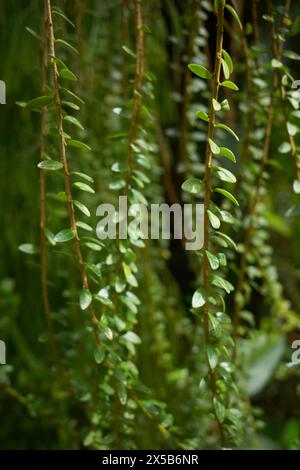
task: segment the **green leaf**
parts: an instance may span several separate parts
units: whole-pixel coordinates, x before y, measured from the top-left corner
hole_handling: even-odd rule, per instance
[[[123,338],[127,341],[134,344],[139,344],[141,343],[141,339],[140,338],[135,332],[131,331],[127,331],[126,333],[122,335],[122,339]]]
[[[79,302],[80,300],[80,306],[82,310],[86,310],[90,305],[92,301],[92,296],[91,292],[87,289],[83,289],[80,293],[80,297]]]
[[[76,226],[83,229],[84,230],[88,231],[93,232],[94,230],[91,226],[81,221],[77,221],[76,224]]]
[[[79,128],[79,129],[84,130],[84,128],[77,118],[76,118],[72,116],[68,115],[64,117],[64,120],[74,125]]]
[[[120,180],[112,181],[109,183],[109,189],[114,190],[119,190],[125,187],[126,185],[126,183],[124,179]]]
[[[206,350],[208,362],[211,368],[211,369],[215,369],[218,363],[218,354],[216,350],[213,346],[207,346],[207,348]]]
[[[75,171],[71,172],[72,175],[76,175],[76,176],[80,177],[85,180],[92,183],[94,182],[94,179],[88,175],[84,173]]]
[[[77,100],[82,104],[84,104],[85,103],[83,99],[81,98],[76,94],[70,90],[66,88],[62,87],[61,88],[62,92],[68,95]]]
[[[21,244],[18,248],[20,251],[24,253],[33,255],[38,253],[38,250],[33,244],[27,243],[23,244]]]
[[[285,51],[283,52],[283,56],[284,56],[292,60],[300,60],[300,55],[297,53],[293,51]]]
[[[236,178],[234,174],[228,170],[224,168],[219,167],[215,167],[218,175],[221,180],[227,182],[231,183],[235,183],[236,182]]]
[[[68,146],[69,146],[81,149],[81,150],[90,151],[91,149],[92,148],[88,145],[78,140],[71,139],[67,142]]]
[[[91,214],[90,213],[89,209],[83,204],[79,201],[75,200],[73,202],[74,204],[82,213],[88,217],[90,217]]]
[[[294,22],[291,29],[290,33],[292,36],[297,35],[300,31],[300,15],[298,15],[294,21]]]
[[[133,58],[136,58],[136,55],[132,49],[131,49],[125,45],[123,45],[122,48],[123,51]]]
[[[66,41],[62,39],[56,39],[55,42],[59,44],[61,44],[70,50],[74,53],[78,55],[79,55],[79,51],[76,48]]]
[[[223,232],[218,231],[213,234],[214,237],[217,238],[219,242],[222,241],[222,245],[226,247],[228,246],[232,246],[236,251],[237,249],[237,247],[234,241],[228,235],[223,233]]]
[[[299,180],[295,180],[293,184],[293,190],[296,194],[300,194],[300,182]]]
[[[32,29],[26,26],[25,28],[28,33],[30,34],[36,39],[40,41],[42,40],[41,36],[38,34]]]
[[[234,8],[230,5],[229,4],[225,4],[225,8],[229,11],[239,26],[242,31],[243,29],[243,27],[239,17],[237,13]]]
[[[128,133],[124,132],[118,132],[120,133],[115,133],[109,136],[108,139],[110,141],[121,140],[125,139],[128,135]]]
[[[72,81],[77,81],[77,78],[75,74],[68,69],[66,68],[64,68],[60,70],[59,76],[62,78]]]
[[[103,361],[105,357],[105,352],[102,347],[98,347],[94,352],[94,355],[95,361],[97,364],[101,364]]]
[[[104,289],[102,289],[93,297],[104,305],[110,308],[113,308],[113,302],[107,297],[103,295],[102,295],[101,291]]]
[[[58,57],[51,55],[50,56],[55,63],[57,64],[58,68],[58,70],[61,69],[67,68],[66,64],[60,59]]]
[[[135,277],[132,273],[130,268],[128,264],[124,262],[122,262],[123,271],[127,282],[133,287],[137,287],[138,285],[137,281]]]
[[[221,110],[221,105],[217,100],[213,98],[212,100],[213,108],[216,112],[217,111]]]
[[[208,140],[210,148],[213,154],[219,154],[220,152],[220,148],[213,140],[209,138]]]
[[[211,253],[207,250],[205,252],[209,262],[210,266],[212,270],[215,270],[219,268],[219,264],[220,264],[218,257]]]
[[[217,287],[224,289],[228,294],[232,291],[234,290],[234,286],[228,281],[220,276],[216,275],[213,276],[212,284],[216,286]]]
[[[62,18],[74,28],[75,28],[75,24],[62,12],[59,8],[55,6],[56,7],[52,7],[52,14],[55,15],[60,16]]]
[[[229,69],[227,64],[225,60],[222,57],[221,62],[223,71],[225,79],[229,79],[230,75]]]
[[[113,172],[120,173],[124,172],[128,170],[128,165],[126,163],[120,162],[115,162],[112,166],[111,168]]]
[[[225,99],[221,102],[221,106],[222,110],[226,111],[230,110],[230,106],[228,101],[229,100]]]
[[[56,197],[58,201],[62,202],[66,202],[68,201],[68,197],[66,193],[64,191],[60,191],[62,192],[57,193]]]
[[[68,107],[72,109],[77,111],[80,110],[80,107],[76,104],[72,102],[64,100],[62,100],[62,104],[63,106]]]
[[[208,209],[207,208],[207,213],[211,224],[214,229],[217,229],[221,226],[219,218],[212,212]]]
[[[231,81],[227,80],[226,80],[222,82],[221,81],[221,86],[228,88],[235,91],[238,91],[239,89],[236,84]]]
[[[74,234],[72,230],[70,229],[65,229],[60,231],[55,235],[54,240],[57,243],[61,243],[69,241],[73,239],[74,238]]]
[[[226,415],[226,410],[224,406],[220,400],[216,397],[214,397],[213,400],[215,412],[217,418],[220,423],[223,423],[224,420]]]
[[[233,71],[233,63],[231,58],[229,54],[226,50],[222,49],[222,54],[227,65],[228,69],[230,73],[230,75]]]
[[[123,383],[120,383],[120,381],[117,385],[117,391],[118,395],[121,405],[125,406],[127,402],[128,397],[127,396],[127,392],[126,388]]]
[[[227,265],[227,261],[226,256],[224,253],[220,252],[219,254],[218,252],[219,263],[221,266],[225,266]]]
[[[288,142],[284,142],[279,146],[278,150],[279,152],[285,154],[283,153],[287,153],[291,151],[291,146]]]
[[[208,115],[206,112],[202,111],[198,111],[196,114],[196,116],[206,122],[210,121],[209,120]]]
[[[61,162],[55,160],[49,159],[48,160],[44,160],[40,162],[37,166],[41,169],[51,171],[55,171],[59,170],[64,167],[63,166]]]
[[[224,124],[220,123],[215,125],[216,128],[221,128],[225,130],[231,134],[238,142],[239,140],[239,138],[235,132],[228,126]]]
[[[287,125],[286,123],[288,133],[290,136],[294,136],[296,135],[298,131],[298,127],[292,123],[291,122],[287,122]]]
[[[235,204],[238,206],[239,206],[239,204],[236,198],[228,191],[222,188],[215,188],[214,191],[219,193],[223,195],[233,202]]]
[[[266,15],[262,15],[262,18],[266,21],[271,23],[275,23],[273,22],[275,21],[273,16],[268,15],[264,14]]]
[[[222,221],[226,223],[232,224],[235,223],[235,219],[231,213],[227,211],[223,210],[221,210],[219,214]]]
[[[199,77],[205,79],[210,79],[212,78],[212,74],[204,67],[202,65],[194,64],[189,64],[188,67],[191,71]]]
[[[220,155],[224,156],[225,157],[234,162],[236,162],[236,158],[233,152],[229,149],[225,147],[220,147]]]
[[[30,109],[31,110],[35,110],[40,109],[48,105],[53,103],[53,97],[51,96],[42,96],[35,98],[26,103],[26,108]]]
[[[102,246],[96,243],[92,242],[86,242],[85,245],[86,246],[90,249],[94,251],[98,251],[97,252],[102,250]]]
[[[90,272],[98,277],[101,277],[101,269],[97,265],[89,263],[85,263],[86,267]]]
[[[90,187],[90,186],[85,183],[81,182],[74,182],[73,185],[83,191],[88,192],[93,194],[95,193],[94,189]]]
[[[283,66],[282,62],[281,62],[276,59],[272,59],[271,62],[271,66],[274,68],[281,68]]]
[[[208,312],[208,318],[212,329],[216,331],[217,330],[219,326],[219,322],[216,317],[212,313]]]
[[[196,309],[202,307],[206,302],[205,294],[203,290],[204,289],[198,288],[194,293],[192,299],[192,307]]]
[[[182,190],[192,194],[200,194],[203,188],[203,183],[200,179],[194,178],[189,178],[181,185]]]

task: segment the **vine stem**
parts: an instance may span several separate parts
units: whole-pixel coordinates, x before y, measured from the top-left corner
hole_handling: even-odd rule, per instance
[[[135,19],[136,41],[135,47],[136,51],[135,75],[133,89],[133,101],[128,140],[127,169],[125,180],[124,196],[128,197],[129,184],[132,171],[132,158],[133,152],[132,145],[135,140],[137,131],[139,115],[142,103],[142,98],[140,89],[143,82],[144,60],[144,36],[142,10],[142,0],[136,0],[135,5]],[[115,448],[120,448],[120,434],[121,412],[121,403],[118,394],[116,380],[114,384],[115,398],[114,421],[115,444]],[[124,86],[125,80],[126,64],[123,61],[123,84]],[[116,301],[116,310],[119,311],[120,305],[119,297],[117,294]],[[121,259],[116,266],[116,273],[119,274],[121,267]],[[122,19],[122,30],[126,31],[125,18],[124,16]],[[125,15],[126,3],[123,0],[122,7],[122,14]],[[124,98],[127,93],[127,88],[123,86],[123,90]]]
[[[71,183],[69,167],[66,151],[66,145],[63,130],[63,117],[58,78],[58,72],[55,59],[55,39],[52,19],[51,4],[51,0],[44,0],[46,1],[49,42],[49,48],[51,57],[51,61],[54,90],[54,98],[56,109],[57,129],[58,129],[60,149],[60,157],[63,167],[65,191],[67,199],[69,214],[70,227],[74,235],[74,244],[76,257],[79,265],[81,276],[82,285],[83,289],[89,290],[89,285],[80,244],[80,239],[77,230]],[[100,345],[100,338],[97,326],[98,322],[93,305],[91,303],[89,310],[90,318],[95,336],[96,344]]]
[[[121,0],[121,46],[127,45],[128,37],[128,0]],[[124,102],[128,101],[128,72],[126,52],[122,48],[122,90]]]
[[[300,181],[300,166],[298,162],[297,153],[297,146],[294,138],[288,131],[285,125],[287,132],[287,136],[289,143],[291,147],[291,154],[294,164],[295,168],[295,172],[297,180]],[[278,74],[280,97],[281,105],[285,122],[286,125],[289,119],[288,111],[286,101],[285,90],[281,78],[280,73],[280,69],[276,69]],[[275,31],[274,29],[274,25],[272,22],[271,28],[272,48],[274,57],[280,58],[281,52],[283,46],[283,42],[277,44]],[[268,0],[268,7],[270,16],[274,15],[273,14],[273,6],[272,1]],[[285,13],[288,14],[291,4],[290,0],[286,0],[285,9]]]
[[[129,183],[131,175],[132,153],[133,152],[132,145],[134,142],[136,135],[138,123],[138,119],[142,103],[142,97],[140,92],[140,88],[143,82],[144,62],[144,34],[143,29],[142,6],[142,0],[136,0],[135,20],[136,26],[136,60],[134,84],[133,97],[133,105],[130,126],[128,143],[127,168],[126,180],[125,195],[128,195]]]
[[[183,89],[182,93],[183,97],[182,108],[182,114],[181,127],[182,131],[181,146],[181,159],[184,165],[185,178],[187,178],[189,174],[190,165],[189,158],[187,150],[188,139],[189,133],[189,125],[187,116],[190,98],[189,97],[189,90],[188,90],[191,77],[188,67],[185,67],[183,79]],[[191,17],[189,23],[189,34],[186,49],[187,60],[190,62],[192,57],[197,29],[199,23],[198,14],[198,8],[197,1],[193,0],[190,13]]]
[[[39,223],[40,227],[40,276],[44,313],[52,351],[54,358],[58,363],[58,352],[55,335],[54,336],[53,324],[50,309],[48,286],[48,274],[47,263],[46,240],[45,232],[46,224],[45,192],[46,188],[46,175],[44,169],[39,169],[39,209],[40,219]],[[48,68],[48,41],[47,18],[47,13],[46,6],[45,4],[44,15],[43,35],[42,48],[42,95],[46,94]],[[40,153],[40,162],[44,160],[45,156],[46,121],[47,113],[47,108],[43,106],[41,113]]]
[[[247,229],[244,241],[244,247],[240,262],[239,273],[235,294],[236,298],[242,291],[246,276],[247,262],[247,256],[251,246],[253,231],[254,231],[253,218],[258,204],[260,200],[260,191],[263,180],[263,175],[268,159],[270,147],[270,143],[274,117],[274,96],[276,77],[274,73],[273,77],[271,91],[271,103],[269,109],[267,124],[265,130],[263,155],[260,173],[257,179],[254,198],[250,204],[247,212],[249,219],[249,225]],[[240,320],[241,307],[239,302],[235,301],[233,319],[233,335],[235,339],[237,337]],[[236,349],[234,355],[236,355]]]
[[[239,273],[235,295],[237,296],[242,293],[244,284],[246,278],[247,260],[247,255],[250,249],[254,230],[253,219],[258,204],[260,200],[260,191],[263,181],[263,173],[268,162],[274,117],[275,97],[275,92],[277,88],[279,77],[276,68],[273,72],[271,90],[271,101],[268,112],[268,117],[265,130],[264,143],[262,161],[260,172],[256,182],[255,195],[253,200],[249,205],[248,213],[249,219],[249,224],[244,241],[244,249],[241,257]],[[241,307],[239,301],[235,300],[233,318],[233,336],[237,338],[240,321]],[[272,50],[273,54],[276,60],[280,61],[282,52],[282,47],[276,47],[276,35],[273,21],[271,24]],[[271,2],[268,0],[268,7],[269,13],[271,16],[273,11]],[[236,355],[236,347],[234,353],[234,358]]]
[[[212,151],[209,144],[209,139],[213,139],[215,123],[215,111],[213,105],[213,99],[218,100],[218,95],[220,83],[221,63],[222,55],[224,20],[224,10],[225,0],[219,0],[218,4],[217,21],[217,27],[216,48],[214,69],[211,96],[210,96],[209,119],[205,157],[205,169],[204,184],[205,188],[204,205],[204,242],[202,250],[203,254],[203,283],[205,292],[209,293],[210,285],[210,278],[211,272],[206,252],[209,247],[209,240],[210,230],[209,225],[208,210],[210,206],[211,198],[211,178],[212,156]],[[206,345],[209,345],[211,341],[209,329],[208,304],[206,301],[203,308],[204,333]],[[208,362],[212,391],[213,400],[216,395],[216,377],[215,372]],[[220,436],[222,443],[224,440],[224,433],[223,426],[215,412],[215,417],[218,427]]]

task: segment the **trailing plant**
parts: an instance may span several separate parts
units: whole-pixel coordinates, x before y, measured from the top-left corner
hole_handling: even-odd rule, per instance
[[[299,336],[299,155],[299,101],[296,81],[300,67],[297,46],[300,24],[295,2],[220,0],[159,1],[125,0],[28,1],[20,8],[19,2],[2,1],[0,9],[2,77],[6,84],[6,104],[0,106],[1,186],[4,194],[3,227],[1,240],[0,339],[6,342],[6,364],[0,364],[1,442],[2,448],[93,449],[222,449],[299,448],[298,373],[296,341]],[[202,249],[187,250],[185,236],[178,240],[172,205],[176,204],[203,205],[204,241]],[[151,204],[167,204],[170,210],[171,236],[144,239],[142,205],[150,211]],[[103,213],[103,204],[112,204],[116,210],[110,220],[116,236],[103,238],[110,213]],[[125,231],[118,198],[127,196],[128,218]]]

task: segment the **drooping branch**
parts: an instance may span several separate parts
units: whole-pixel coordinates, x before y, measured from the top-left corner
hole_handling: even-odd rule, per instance
[[[45,234],[46,224],[46,209],[45,205],[46,177],[45,171],[41,168],[39,171],[39,191],[40,239],[40,275],[42,292],[43,306],[52,352],[57,363],[58,361],[58,352],[54,333],[49,301],[47,265],[46,238]],[[45,5],[43,30],[42,53],[42,96],[46,95],[48,68],[48,38],[47,15],[46,3]],[[40,151],[40,162],[44,160],[45,156],[46,123],[47,113],[47,108],[43,106],[41,113]]]
[[[263,177],[266,166],[268,162],[270,149],[272,131],[274,120],[275,106],[276,92],[278,85],[278,75],[276,67],[272,74],[272,80],[270,92],[270,105],[268,109],[268,116],[265,128],[263,146],[263,151],[260,170],[256,183],[254,198],[249,204],[247,214],[249,218],[249,224],[245,236],[243,246],[243,252],[240,259],[239,272],[236,289],[233,319],[233,330],[234,336],[237,336],[240,322],[241,306],[239,298],[243,291],[243,287],[246,279],[247,263],[247,256],[251,247],[254,230],[254,218],[258,204],[260,200],[261,190],[264,178]],[[282,45],[280,48],[276,48],[274,40],[275,40],[275,27],[273,22],[271,23],[272,33],[272,49],[274,57],[278,61],[280,61],[282,52]],[[269,2],[269,13],[272,13],[272,10]]]
[[[142,103],[141,86],[143,81],[144,61],[144,33],[143,29],[142,6],[142,0],[136,0],[136,10],[135,14],[136,28],[136,57],[135,74],[133,92],[133,103],[130,126],[129,133],[128,144],[127,167],[126,182],[125,193],[127,196],[131,176],[132,156],[133,152],[132,145],[136,137],[138,123],[138,119]]]
[[[278,76],[280,96],[281,105],[285,122],[285,128],[287,132],[287,136],[291,149],[291,154],[295,170],[296,179],[300,182],[300,165],[298,161],[297,150],[297,146],[294,137],[288,130],[287,124],[289,121],[289,114],[287,104],[285,89],[283,84],[281,75],[280,68],[276,69]],[[279,62],[283,46],[283,40],[278,45],[276,38],[275,29],[273,23],[271,23],[271,30],[272,50],[274,56]],[[268,5],[269,15],[272,16],[273,14],[273,6],[272,1],[268,0]],[[285,9],[285,14],[287,15],[289,11],[291,2],[290,0],[286,0]]]
[[[209,292],[210,284],[211,270],[208,259],[205,253],[209,248],[210,236],[210,231],[208,211],[210,207],[211,199],[211,180],[212,152],[210,142],[213,138],[214,134],[215,122],[216,115],[213,104],[213,100],[218,101],[218,95],[220,83],[221,64],[222,58],[223,36],[224,6],[226,1],[219,0],[218,4],[217,21],[217,31],[216,46],[214,70],[208,118],[209,119],[205,159],[205,170],[204,183],[205,187],[204,206],[204,227],[203,262],[203,285],[205,292]],[[206,345],[210,344],[211,340],[210,336],[208,310],[208,303],[206,302],[203,308],[203,315],[205,338]],[[208,364],[212,390],[213,399],[216,394],[216,375],[210,364]],[[217,420],[221,441],[224,441],[224,435],[223,426],[215,413],[216,422]]]
[[[49,40],[49,48],[50,52],[53,81],[54,91],[54,98],[56,109],[57,130],[59,135],[60,157],[63,168],[65,192],[67,197],[67,201],[69,216],[70,227],[74,236],[74,242],[75,252],[81,275],[82,288],[89,291],[89,285],[80,243],[80,239],[77,230],[74,206],[73,202],[71,181],[70,176],[69,165],[66,152],[66,145],[63,128],[63,117],[60,93],[58,78],[58,72],[55,57],[55,39],[52,19],[51,0],[45,0],[47,9],[47,17]],[[90,319],[91,321],[97,345],[100,345],[100,338],[97,326],[98,322],[93,305],[91,304],[89,308]]]

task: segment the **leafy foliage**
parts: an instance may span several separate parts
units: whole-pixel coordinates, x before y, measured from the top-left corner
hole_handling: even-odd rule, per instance
[[[293,84],[299,70],[299,55],[296,51],[300,25],[296,7],[284,2],[246,2],[225,0],[151,1],[135,0],[40,2],[28,1],[25,7],[5,0],[1,15],[3,75],[10,96],[1,112],[2,185],[5,203],[1,258],[1,337],[8,345],[8,365],[0,365],[0,388],[2,412],[1,448],[54,448],[127,449],[146,448],[219,449],[300,448],[298,418],[299,368],[291,362],[291,343],[299,334],[299,246],[297,234],[300,213],[299,98]],[[118,206],[119,196],[128,196],[128,204],[204,203],[204,245],[199,251],[185,251],[183,240],[145,240],[137,228],[129,224],[122,238],[120,214],[114,214],[115,239],[100,240],[96,234],[96,209],[101,202]],[[13,429],[17,420],[20,427],[17,438]]]

